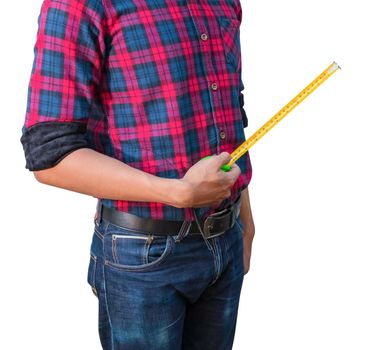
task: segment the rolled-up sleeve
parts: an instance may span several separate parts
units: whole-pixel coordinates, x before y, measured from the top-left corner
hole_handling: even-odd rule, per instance
[[[244,128],[248,126],[248,120],[245,109],[244,108],[244,96],[243,92],[244,88],[243,82],[241,77],[240,76],[239,85],[239,98],[240,110]]]
[[[101,0],[45,0],[42,5],[38,21],[38,27],[36,43],[34,49],[34,60],[29,84],[26,114],[22,130],[21,142],[23,147],[26,161],[25,167],[32,171],[53,167],[74,150],[88,146],[86,137],[87,123],[94,104],[99,84],[104,54],[103,28],[104,22],[104,12]]]

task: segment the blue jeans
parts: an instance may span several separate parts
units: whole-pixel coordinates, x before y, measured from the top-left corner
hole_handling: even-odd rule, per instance
[[[186,230],[175,236],[165,236],[154,233],[149,235],[114,225],[104,220],[96,224],[91,246],[91,255],[88,272],[88,281],[99,300],[99,336],[104,350],[227,350],[232,349],[241,289],[244,276],[243,253],[242,222],[238,216],[233,227],[224,233],[205,241],[200,234],[186,234]]]

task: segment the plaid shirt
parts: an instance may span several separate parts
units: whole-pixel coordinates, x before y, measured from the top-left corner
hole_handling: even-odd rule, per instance
[[[244,87],[241,77],[240,27],[242,16],[240,0],[217,1],[211,0],[44,0],[38,20],[39,26],[34,50],[35,56],[29,84],[27,109],[21,140],[25,152],[26,168],[32,171],[53,167],[69,153],[80,148],[87,147],[115,158],[131,166],[160,177],[181,178],[191,166],[205,156],[226,151],[230,153],[245,140],[244,128],[247,124],[242,91]],[[178,208],[160,203],[101,199],[104,205],[147,218],[175,220],[193,219],[191,208]],[[232,188],[231,197],[222,203],[221,209],[235,200],[251,180],[251,164],[247,152],[237,163],[242,172]],[[210,206],[197,210],[202,217],[214,212]]]

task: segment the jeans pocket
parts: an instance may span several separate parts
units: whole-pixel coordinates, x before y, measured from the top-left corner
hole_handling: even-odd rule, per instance
[[[90,257],[87,276],[87,281],[91,287],[93,292],[95,296],[98,296],[98,293],[96,287],[96,276],[97,260],[97,256],[96,256],[92,253],[90,253]]]
[[[108,231],[104,237],[104,244],[105,264],[112,267],[122,270],[132,270],[134,271],[151,269],[161,264],[170,255],[174,245],[174,239],[170,236],[160,236],[152,233],[146,234],[119,227],[117,228],[113,225],[109,225]]]

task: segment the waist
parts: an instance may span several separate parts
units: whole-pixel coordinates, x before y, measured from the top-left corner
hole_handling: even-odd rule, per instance
[[[195,218],[191,209],[192,208],[178,208],[163,203],[151,202],[139,202],[119,200],[99,199],[100,202],[106,207],[113,208],[117,210],[138,216],[138,217],[155,220],[162,220],[181,221],[185,220],[190,221],[195,221]],[[209,207],[195,208],[195,211],[199,219],[203,220],[204,218],[218,210],[226,208],[229,204],[234,203],[239,196],[243,189],[247,187],[247,184],[241,175],[231,189],[231,196],[224,201],[218,209],[214,209],[213,207]]]
[[[234,226],[236,220],[239,215],[241,203],[241,194],[237,199],[226,207],[222,209],[218,209],[206,217],[202,220],[197,217],[195,221],[189,220],[154,220],[150,218],[142,218],[130,213],[119,211],[113,208],[106,207],[98,200],[97,211],[95,217],[95,222],[98,226],[101,221],[106,221],[116,226],[146,234],[153,233],[157,235],[181,235],[187,229],[189,234],[203,234],[207,239],[223,233]],[[189,208],[193,210],[197,208]]]

